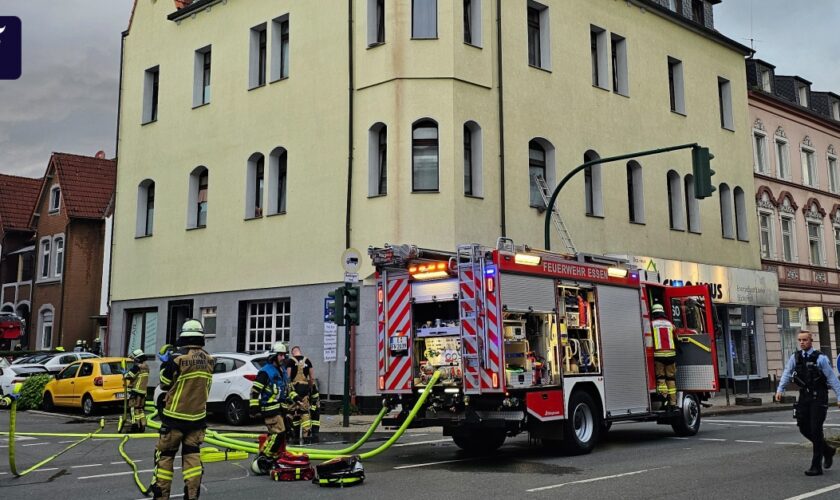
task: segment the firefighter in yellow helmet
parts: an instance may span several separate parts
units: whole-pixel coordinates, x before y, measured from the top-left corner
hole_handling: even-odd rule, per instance
[[[287,349],[283,343],[277,342],[269,353],[267,363],[260,368],[250,392],[250,408],[261,411],[268,433],[268,437],[260,453],[251,465],[252,472],[258,475],[268,474],[276,461],[286,449],[285,405],[287,401],[288,387],[289,383],[285,368]]]
[[[131,356],[134,362],[132,366],[124,376],[126,380],[126,385],[129,386],[128,403],[131,413],[130,419],[131,425],[129,432],[145,432],[146,424],[146,420],[144,408],[146,399],[149,374],[149,369],[147,364],[145,355],[142,349],[137,349],[132,352]]]
[[[664,307],[660,304],[654,304],[651,309],[653,320],[651,324],[654,343],[654,356],[655,372],[657,383],[657,390],[666,400],[666,406],[676,407],[676,341],[673,323],[666,318]]]
[[[204,349],[204,331],[202,323],[191,318],[183,324],[177,343],[179,350],[161,369],[160,378],[162,388],[167,391],[161,418],[160,438],[156,447],[154,481],[151,491],[155,499],[169,499],[175,456],[181,447],[185,500],[194,500],[199,498],[203,468],[200,457],[200,447],[205,437],[207,402],[215,360]]]

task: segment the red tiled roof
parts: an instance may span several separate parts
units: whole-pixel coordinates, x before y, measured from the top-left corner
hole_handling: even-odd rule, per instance
[[[97,219],[105,217],[110,202],[115,190],[116,174],[116,161],[106,159],[62,153],[53,153],[51,161],[55,168],[61,190],[61,196],[69,217],[74,218],[93,218]]]
[[[25,230],[30,228],[30,219],[34,210],[42,183],[42,179],[31,178],[0,174],[0,223],[3,229],[12,229]]]

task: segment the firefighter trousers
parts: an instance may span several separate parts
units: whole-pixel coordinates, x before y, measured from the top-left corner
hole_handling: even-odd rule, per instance
[[[803,398],[801,395],[796,405],[796,418],[800,433],[810,441],[813,445],[811,467],[821,469],[823,457],[832,453],[833,448],[825,442],[823,429],[823,425],[827,415],[828,404],[812,398]]]
[[[267,429],[268,435],[263,447],[262,454],[275,461],[285,451],[286,445],[286,438],[285,433],[286,429],[284,423],[284,416],[280,414],[268,417],[266,417],[264,421]]]
[[[655,358],[655,371],[657,382],[657,391],[668,398],[668,402],[672,405],[676,405],[676,365],[674,357],[665,357],[663,358]]]
[[[145,403],[145,395],[135,393],[131,393],[128,403],[130,414],[131,432],[145,432],[146,424],[146,418],[144,409]]]
[[[312,399],[313,391],[310,391],[310,387],[308,383],[299,383],[294,385],[293,389],[295,394],[301,397],[292,407],[290,412],[292,419],[291,435],[295,438],[310,438],[312,431]],[[318,428],[320,424],[317,415]],[[314,394],[318,394],[315,390]]]
[[[200,447],[204,440],[205,434],[205,429],[187,430],[170,429],[165,426],[161,428],[159,441],[156,447],[155,463],[152,492],[155,499],[169,499],[173,477],[174,461],[179,448],[181,448],[182,462],[182,471],[184,483],[184,500],[195,500],[199,498],[203,468],[200,457]]]

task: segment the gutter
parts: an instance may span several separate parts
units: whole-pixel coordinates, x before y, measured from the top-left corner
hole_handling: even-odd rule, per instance
[[[353,0],[348,0],[348,153],[348,165],[346,205],[345,226],[345,248],[350,248],[351,244],[351,224],[352,192],[353,166],[354,154],[353,148],[354,136],[354,45],[353,41],[354,33]]]
[[[68,219],[64,230],[63,253],[62,258],[64,261],[62,264],[61,287],[60,297],[61,301],[57,327],[58,333],[58,345],[62,345],[64,337],[63,324],[66,298],[65,293],[66,282],[68,277],[67,274],[68,266],[66,265],[70,260],[70,249],[73,247],[69,244],[70,238],[70,227],[72,220],[69,213],[66,209],[66,204],[65,206],[65,211],[67,211],[67,217]],[[54,266],[56,264],[50,264]],[[52,251],[54,254],[54,249]]]
[[[496,4],[497,14],[496,24],[497,26],[497,56],[498,78],[498,99],[499,121],[499,150],[500,172],[500,235],[506,238],[506,205],[505,182],[505,143],[504,110],[503,87],[503,68],[501,6],[501,0],[497,0]]]
[[[221,3],[222,0],[197,0],[186,7],[177,10],[167,16],[167,19],[171,21],[179,21],[198,11],[202,10],[207,7],[209,7],[217,3]]]

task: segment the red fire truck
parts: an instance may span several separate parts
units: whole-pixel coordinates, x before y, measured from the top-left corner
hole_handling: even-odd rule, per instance
[[[394,405],[388,424],[401,424],[434,373],[442,370],[442,376],[412,426],[441,426],[460,448],[480,453],[501,447],[506,437],[526,431],[550,447],[562,447],[568,454],[588,453],[612,422],[627,420],[670,424],[678,435],[694,435],[700,428],[701,402],[718,390],[712,303],[706,286],[670,287],[640,280],[639,270],[618,259],[584,254],[568,255],[534,250],[501,237],[495,249],[473,244],[459,246],[455,252],[429,250],[410,245],[391,245],[368,249],[377,277],[378,390]],[[656,302],[664,306],[678,339],[677,372],[678,408],[664,408],[665,398],[656,391],[649,310]]]

